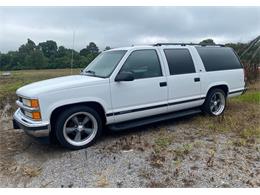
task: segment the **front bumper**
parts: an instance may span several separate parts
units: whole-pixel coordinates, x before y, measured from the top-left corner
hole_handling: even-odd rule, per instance
[[[45,137],[49,136],[50,130],[50,126],[48,122],[36,121],[31,120],[25,117],[19,108],[14,114],[13,119],[13,125],[14,129],[22,129],[28,134],[35,137]]]

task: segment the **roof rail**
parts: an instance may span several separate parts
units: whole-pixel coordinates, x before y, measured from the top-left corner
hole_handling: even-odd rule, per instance
[[[152,46],[155,46],[170,45],[181,45],[182,46],[191,45],[206,46],[216,46],[225,47],[225,45],[221,44],[206,44],[192,43],[157,43]]]

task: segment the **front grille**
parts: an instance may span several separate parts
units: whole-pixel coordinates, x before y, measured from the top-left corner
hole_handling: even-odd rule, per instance
[[[22,97],[18,96],[18,101],[22,103],[23,105]],[[25,114],[24,110],[20,107],[21,112],[24,114]]]
[[[23,109],[21,107],[20,109],[23,114],[25,114]]]

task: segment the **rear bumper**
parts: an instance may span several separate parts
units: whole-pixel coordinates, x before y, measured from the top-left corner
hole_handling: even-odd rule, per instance
[[[33,121],[25,117],[20,110],[19,108],[15,113],[13,117],[13,125],[14,129],[22,129],[28,134],[34,137],[45,137],[49,136],[50,131],[50,127],[49,123],[40,121]]]

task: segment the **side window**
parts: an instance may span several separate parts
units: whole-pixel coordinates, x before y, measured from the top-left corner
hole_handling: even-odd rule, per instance
[[[170,72],[170,75],[176,75],[181,74],[194,73],[195,71],[195,69],[193,61],[188,49],[164,49],[164,53],[165,53],[169,68]]]
[[[135,79],[149,78],[162,76],[161,66],[159,60],[156,50],[148,49],[146,50],[137,50],[132,52],[127,59],[122,68],[119,72],[132,72],[134,76]]]
[[[205,67],[206,71],[216,71],[221,70],[238,69],[242,68],[242,66],[238,58],[234,52],[231,48],[215,47],[196,47],[197,50],[202,60]]]

